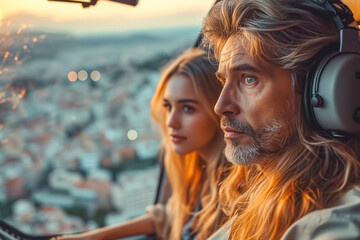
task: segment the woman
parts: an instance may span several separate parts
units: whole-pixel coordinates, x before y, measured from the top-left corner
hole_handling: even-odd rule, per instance
[[[219,125],[219,120],[213,111],[214,106],[221,91],[221,84],[216,80],[215,73],[216,69],[211,65],[205,52],[198,49],[193,49],[187,51],[174,60],[165,70],[152,100],[151,107],[152,117],[160,127],[162,135],[162,146],[165,150],[164,164],[173,190],[171,197],[166,205],[159,204],[148,207],[146,215],[121,224],[102,228],[84,233],[58,237],[57,239],[115,239],[123,237],[156,233],[159,238],[166,239],[207,239],[217,228],[220,223],[221,217],[220,206],[218,202],[218,184],[226,173],[226,163],[223,153],[223,135]]]

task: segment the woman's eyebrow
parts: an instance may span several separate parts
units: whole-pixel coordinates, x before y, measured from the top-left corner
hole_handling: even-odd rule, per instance
[[[192,103],[199,104],[199,101],[192,99],[181,99],[176,102],[178,103],[190,103],[188,102]],[[164,98],[163,97],[163,102],[164,102],[168,103],[169,101],[168,99]]]
[[[186,103],[190,102],[193,103],[198,104],[200,103],[196,100],[192,99],[183,99],[176,101],[179,103]]]

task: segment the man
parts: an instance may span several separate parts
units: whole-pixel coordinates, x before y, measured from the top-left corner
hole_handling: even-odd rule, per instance
[[[214,51],[219,63],[218,78],[223,84],[223,89],[215,108],[216,113],[221,116],[221,123],[225,136],[226,145],[225,154],[228,160],[234,164],[232,171],[222,184],[220,195],[224,209],[230,220],[212,239],[260,239],[360,239],[360,194],[353,189],[360,184],[360,142],[358,132],[349,134],[336,134],[313,128],[305,119],[302,101],[305,81],[311,74],[312,65],[330,51],[327,47],[334,45],[339,46],[339,31],[323,0],[224,0],[213,6],[204,22],[203,30],[205,41]]]

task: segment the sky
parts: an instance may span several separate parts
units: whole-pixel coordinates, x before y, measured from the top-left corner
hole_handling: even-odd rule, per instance
[[[0,30],[6,28],[10,29],[29,28],[49,32],[63,32],[75,34],[110,33],[133,30],[137,30],[183,26],[201,26],[203,18],[215,0],[140,0],[136,7],[129,6],[113,2],[109,0],[99,0],[96,6],[83,9],[80,4],[46,1],[48,0],[0,0]],[[360,20],[360,0],[342,0],[351,7],[357,19]]]
[[[0,0],[0,27],[12,28],[16,29],[20,27],[51,32],[65,32],[77,34],[124,31],[142,29],[158,28],[182,26],[200,26],[203,18],[213,3],[213,0],[140,0],[136,7],[129,6],[105,0],[99,0],[95,7],[82,8],[80,4],[59,2],[55,2],[44,0],[18,0],[14,1]]]

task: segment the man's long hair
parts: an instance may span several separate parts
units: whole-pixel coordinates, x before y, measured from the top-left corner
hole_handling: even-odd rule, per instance
[[[184,225],[193,215],[198,201],[199,195],[203,186],[202,208],[200,212],[195,213],[195,220],[192,228],[199,231],[197,239],[205,239],[214,232],[221,213],[218,196],[218,184],[221,179],[226,167],[227,163],[223,155],[224,143],[223,138],[223,134],[220,128],[219,121],[213,110],[214,106],[221,91],[221,85],[217,80],[215,74],[216,69],[211,64],[208,59],[206,52],[199,49],[192,49],[179,56],[166,67],[151,103],[151,112],[154,120],[160,127],[163,139],[162,144],[165,149],[165,157],[164,162],[173,191],[170,201],[170,233],[164,233],[164,239],[180,239]],[[177,154],[172,150],[165,118],[166,118],[166,112],[163,106],[163,96],[167,83],[171,77],[178,74],[183,75],[190,79],[194,88],[195,92],[203,104],[202,106],[215,123],[219,128],[213,141],[216,141],[216,146],[211,153],[211,159],[201,160],[198,155],[197,151],[181,156]]]
[[[231,239],[247,240],[258,239],[280,239],[289,226],[302,217],[315,210],[322,209],[332,206],[349,190],[359,185],[360,179],[360,158],[359,135],[340,139],[310,131],[305,123],[300,102],[303,76],[316,53],[325,47],[339,42],[336,26],[329,15],[324,9],[322,0],[223,0],[212,8],[204,21],[203,30],[205,37],[205,42],[215,53],[218,59],[224,45],[229,37],[238,35],[242,45],[247,49],[249,55],[259,57],[281,68],[291,70],[292,76],[293,89],[297,99],[294,105],[296,115],[292,124],[294,135],[292,142],[278,155],[268,156],[262,160],[263,165],[243,166],[233,166],[231,173],[224,181],[220,189],[220,197],[226,214],[233,219],[230,234]]]

